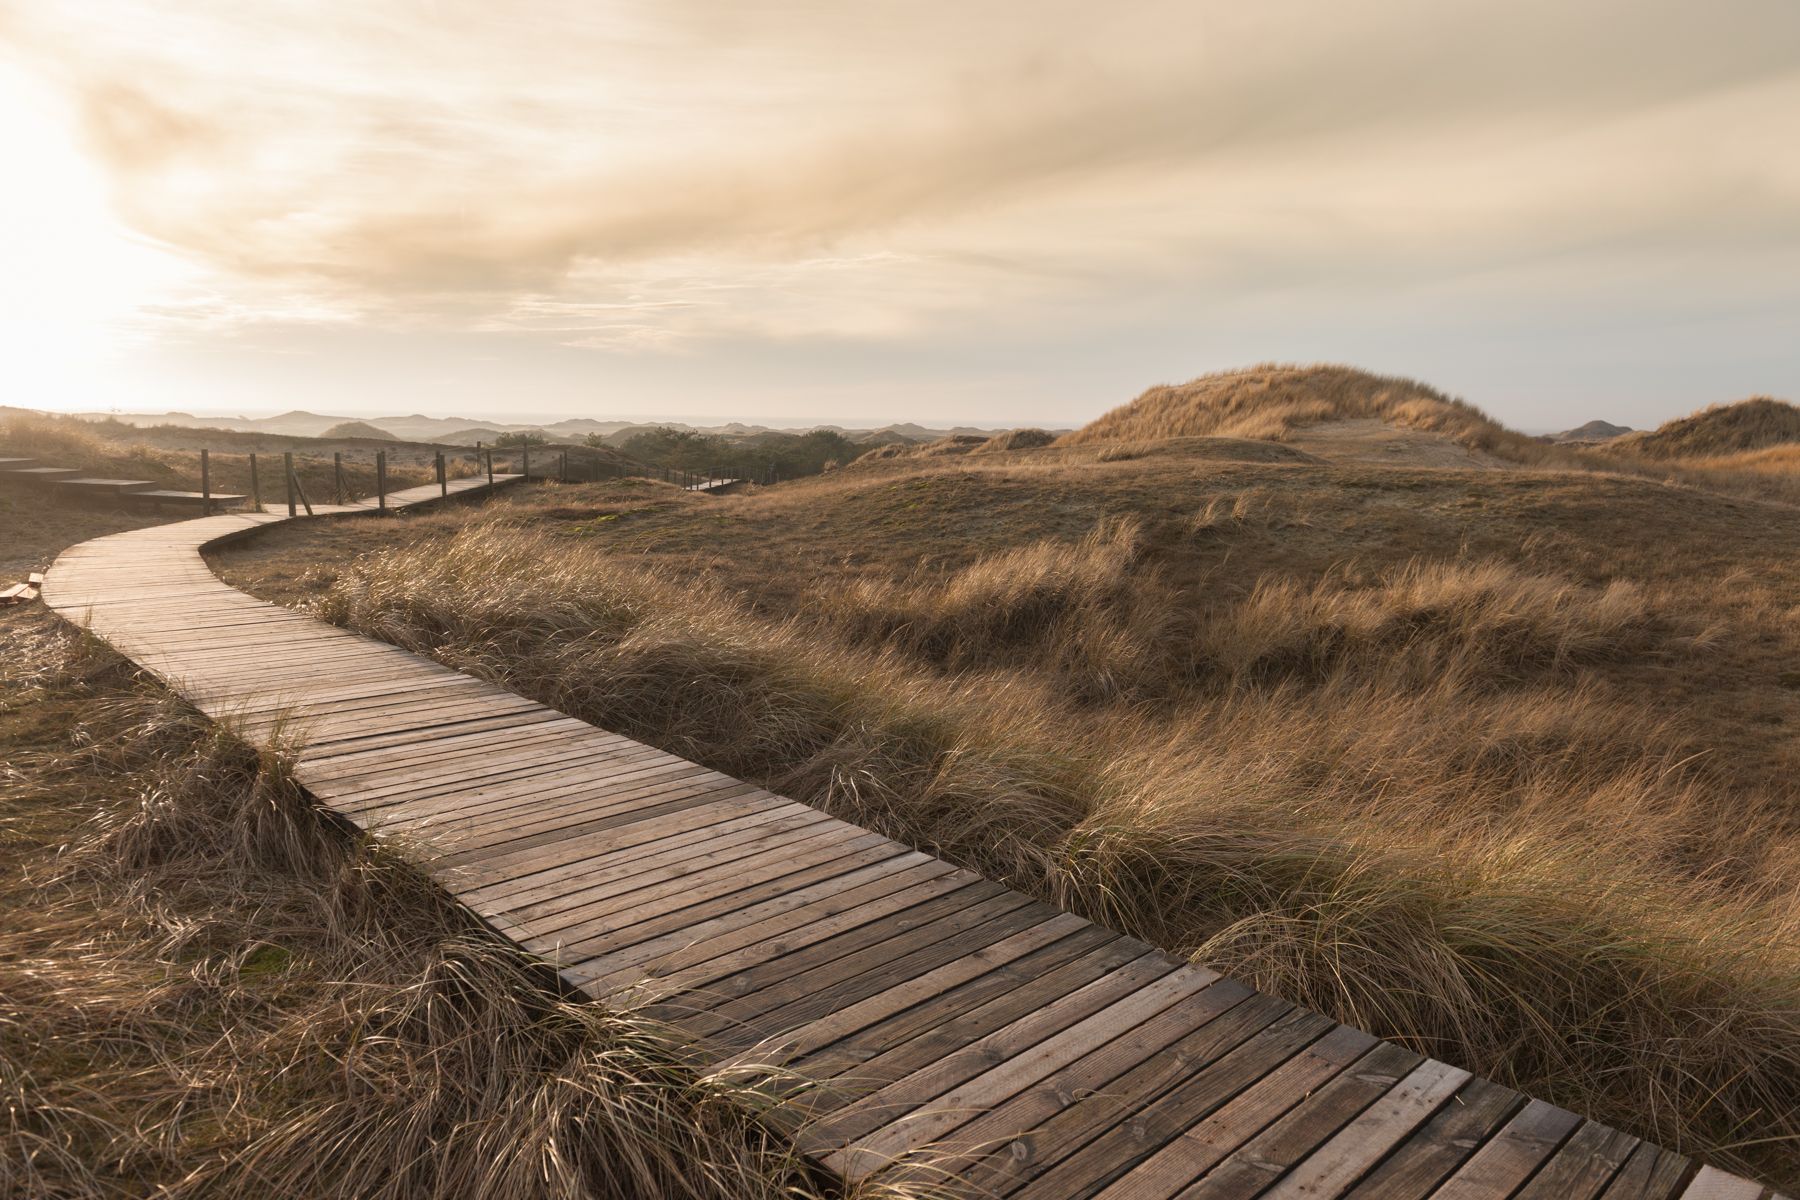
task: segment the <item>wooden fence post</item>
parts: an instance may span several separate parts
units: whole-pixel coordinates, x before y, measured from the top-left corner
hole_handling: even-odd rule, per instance
[[[486,470],[488,481],[488,485],[491,491],[494,486],[494,472],[492,450],[485,451],[486,461]]]
[[[386,452],[379,449],[376,453],[376,465],[378,500],[378,510],[385,513],[387,509],[386,492]]]
[[[203,501],[203,515],[210,516],[211,512],[211,495],[209,457],[208,449],[203,448],[200,452],[200,460]]]
[[[292,491],[298,494],[299,502],[309,517],[313,516],[314,512],[306,493],[302,482],[290,462],[288,465],[290,485]]]
[[[341,457],[341,452],[334,452],[333,460],[334,484],[334,503],[341,506],[345,503],[346,499]]]
[[[253,452],[249,455],[250,483],[252,507],[254,511],[260,512],[262,508],[259,479],[257,454]]]
[[[435,453],[435,465],[437,480],[440,486],[440,495],[446,498],[448,494],[447,481],[447,471],[445,455],[441,450]]]
[[[284,473],[286,488],[286,504],[289,517],[293,517],[297,515],[296,501],[294,487],[295,475],[293,465],[293,456],[291,452],[283,452]]]
[[[562,483],[568,483],[568,458],[567,451],[564,450],[560,452],[559,476]]]

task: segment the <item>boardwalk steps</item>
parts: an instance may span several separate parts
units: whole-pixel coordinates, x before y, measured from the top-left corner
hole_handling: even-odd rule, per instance
[[[305,732],[296,772],[313,797],[366,828],[400,835],[417,864],[499,932],[555,963],[566,982],[594,996],[640,999],[685,1034],[701,1064],[782,1063],[820,1084],[774,1115],[808,1152],[847,1178],[924,1176],[943,1168],[965,1194],[1051,1198],[1440,1197],[1462,1200],[1768,1200],[1768,1190],[1290,1005],[821,812],[558,713],[426,659],[241,594],[214,577],[200,549],[289,518],[263,513],[216,516],[113,535],[69,549],[50,571],[46,601],[164,679],[203,710],[257,738],[284,724]],[[435,485],[390,496],[393,508],[436,499]]]

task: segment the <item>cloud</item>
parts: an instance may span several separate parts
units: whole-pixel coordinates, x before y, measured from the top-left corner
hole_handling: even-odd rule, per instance
[[[1682,0],[1365,0],[1355,5],[1207,0],[919,0],[903,5],[717,0],[548,0],[508,7],[463,0],[191,0],[52,5],[0,0],[0,26],[25,62],[67,95],[124,222],[209,275],[146,318],[170,337],[235,338],[251,327],[348,323],[415,336],[431,329],[626,355],[704,356],[709,345],[895,345],[954,356],[969,339],[1066,341],[1159,329],[1177,346],[1182,322],[1281,304],[1310,311],[1460,295],[1484,315],[1536,288],[1630,309],[1646,299],[1613,279],[1680,271],[1704,294],[1782,294],[1768,266],[1799,239],[1800,7],[1787,0],[1736,0],[1709,10]]]
[[[621,9],[619,20],[595,22],[573,5],[531,24],[498,22],[490,9],[446,3],[429,22],[411,5],[276,6],[249,20],[234,6],[196,6],[176,31],[155,5],[114,21],[53,24],[38,35],[78,92],[95,151],[116,175],[121,207],[146,233],[237,271],[322,277],[373,290],[503,292],[550,285],[582,260],[617,262],[715,250],[773,258],[816,255],[849,240],[1005,208],[1028,223],[1034,209],[1110,181],[1122,213],[1167,175],[1244,172],[1401,136],[1487,145],[1494,125],[1580,126],[1750,83],[1791,67],[1800,11],[1783,2],[1739,6],[1764,37],[1724,36],[1721,22],[1679,2],[1444,6],[1393,0],[1348,9],[1279,3],[1258,7],[1150,2],[1124,6],[1102,21],[1088,5],[1002,4],[972,18],[967,5],[923,4],[863,21],[841,4],[790,3],[746,19],[736,5],[687,1]],[[660,57],[648,64],[631,56],[648,43]]]

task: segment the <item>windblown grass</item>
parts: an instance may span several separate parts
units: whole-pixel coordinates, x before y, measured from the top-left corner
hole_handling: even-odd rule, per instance
[[[542,968],[497,942],[407,866],[320,815],[292,785],[280,754],[254,751],[149,687],[132,682],[119,663],[38,622],[28,645],[16,621],[7,632],[8,661],[61,660],[29,681],[14,673],[0,715],[8,755],[0,780],[0,843],[6,859],[0,945],[0,1194],[25,1197],[223,1196],[330,1197],[800,1198],[822,1194],[809,1168],[754,1118],[767,1096],[728,1075],[695,1075],[657,1024],[631,1014],[558,997]]]
[[[1792,1182],[1800,1175],[1800,955],[1791,867],[1799,852],[1778,803],[1720,789],[1685,734],[1611,691],[1592,667],[1623,658],[1683,661],[1708,652],[1711,637],[1630,584],[1584,585],[1487,561],[1341,572],[1311,585],[1267,579],[1245,593],[1178,586],[1156,569],[1148,548],[1265,519],[1254,497],[1211,506],[1171,528],[1112,521],[1077,542],[1017,546],[953,572],[866,586],[783,621],[752,616],[719,588],[669,580],[627,559],[492,520],[366,558],[340,573],[317,603],[322,615],[475,672],[562,709],[884,831],[1184,955],[1200,957],[1297,1001],[1665,1143]]]

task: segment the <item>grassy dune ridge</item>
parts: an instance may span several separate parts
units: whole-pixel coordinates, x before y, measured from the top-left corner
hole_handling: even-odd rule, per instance
[[[0,737],[9,749],[0,787],[0,1149],[0,1195],[42,1197],[222,1196],[575,1198],[579,1196],[797,1200],[834,1193],[754,1116],[771,1098],[731,1075],[695,1075],[659,1026],[625,1012],[555,998],[539,971],[385,850],[324,819],[292,783],[281,754],[250,749],[42,613],[0,618],[5,690],[0,695]],[[860,1196],[897,1197],[893,1189],[868,1188]]]
[[[1606,451],[1654,459],[1707,458],[1784,448],[1790,452],[1800,447],[1800,407],[1766,396],[1760,396],[1726,405],[1716,405],[1696,413],[1667,422],[1655,430],[1634,432],[1606,443]]]
[[[1304,581],[1271,573],[1224,587],[1229,550],[1303,520],[1277,491],[1218,491],[1178,518],[1104,517],[1079,534],[1004,545],[952,567],[866,571],[793,605],[748,606],[730,586],[680,579],[613,547],[647,544],[624,518],[610,546],[532,517],[534,503],[572,518],[611,499],[602,489],[552,489],[469,517],[435,518],[317,582],[319,614],[473,671],[552,705],[865,824],[1348,1021],[1661,1141],[1792,1181],[1800,1142],[1800,955],[1791,869],[1797,854],[1792,793],[1727,778],[1704,753],[1705,733],[1640,703],[1608,675],[1628,663],[1698,664],[1731,637],[1657,589],[1622,580],[1594,584],[1483,558],[1370,566],[1342,561]],[[710,525],[807,499],[669,504],[640,520],[706,546]]]
[[[1561,448],[1540,444],[1499,424],[1474,406],[1409,378],[1379,376],[1347,366],[1263,364],[1255,367],[1206,375],[1182,385],[1159,385],[1062,439],[1068,446],[1113,441],[1152,441],[1174,437],[1203,436],[1283,440],[1298,429],[1328,421],[1370,419],[1441,434],[1466,447],[1498,453],[1511,460],[1528,463],[1567,463],[1573,457]]]
[[[1475,406],[1415,380],[1374,374],[1347,366],[1266,364],[1206,375],[1180,385],[1159,385],[1058,441],[1064,447],[1099,447],[1102,455],[1140,453],[1172,438],[1209,437],[1287,442],[1313,428],[1348,422],[1380,422],[1387,427],[1435,434],[1495,465],[1637,474],[1686,487],[1800,504],[1800,407],[1764,395],[1718,406],[1592,447],[1552,445],[1505,427]]]

